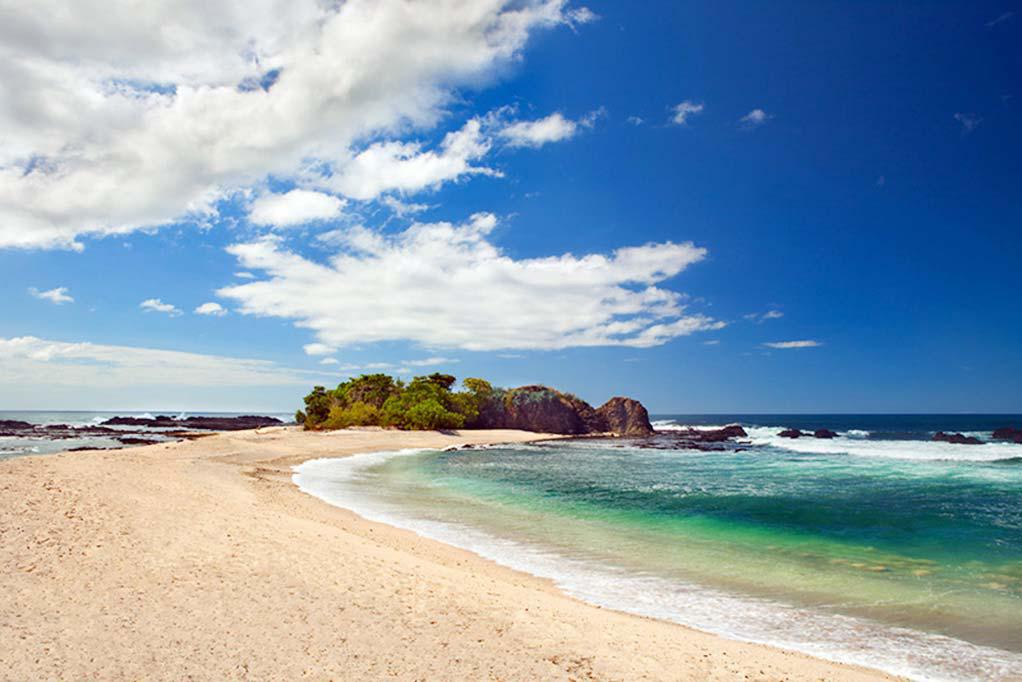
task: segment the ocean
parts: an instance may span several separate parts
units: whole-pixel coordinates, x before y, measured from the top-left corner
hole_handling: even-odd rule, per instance
[[[1022,427],[1021,415],[663,415],[656,418],[657,435],[650,440],[574,439],[527,445],[439,451],[408,451],[309,461],[295,469],[295,481],[304,491],[373,519],[406,528],[556,582],[566,593],[603,606],[670,620],[734,638],[772,644],[921,679],[946,680],[996,680],[1022,676],[1022,444],[991,441],[991,431],[1002,426]],[[748,433],[742,445],[715,452],[672,448],[672,433],[687,426],[719,426],[740,422]],[[782,428],[827,428],[839,433],[834,440],[778,437]],[[930,440],[938,429],[981,438],[981,445],[950,444]]]
[[[277,413],[251,412],[239,413],[215,412],[105,411],[0,411],[0,421],[21,421],[39,425],[55,425],[60,424],[76,427],[94,427],[115,416],[151,418],[160,414],[183,418],[190,416],[215,416],[229,417],[250,414],[275,417],[286,422],[293,422],[294,413]],[[0,436],[0,460],[20,456],[54,453],[76,448],[108,448],[123,447],[120,442],[112,438],[92,435],[79,438],[52,439],[43,437],[33,437],[27,433],[16,436]],[[140,427],[115,427],[111,428],[121,431],[146,434],[156,440],[161,438],[160,433],[166,429]]]

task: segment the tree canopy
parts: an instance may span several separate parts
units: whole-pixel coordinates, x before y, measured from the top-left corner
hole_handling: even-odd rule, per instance
[[[457,382],[456,376],[434,373],[430,375],[415,377],[408,384],[384,374],[365,374],[341,383],[332,392],[318,385],[304,398],[306,410],[299,413],[307,430],[325,430],[345,428],[353,426],[381,426],[412,430],[426,430],[471,427],[478,422],[481,409],[495,397],[495,390],[489,382],[478,378],[467,378],[462,382],[463,390],[452,391]]]

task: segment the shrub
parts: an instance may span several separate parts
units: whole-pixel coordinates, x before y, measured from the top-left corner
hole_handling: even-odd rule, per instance
[[[294,417],[295,423],[303,426],[306,420],[306,414],[301,410],[297,410]]]
[[[448,410],[435,399],[431,398],[411,407],[404,415],[404,428],[429,430],[436,429],[459,428],[464,426],[464,416]]]
[[[323,428],[330,429],[341,429],[353,426],[380,425],[380,410],[376,406],[361,402],[357,402],[346,407],[336,406],[330,410],[329,415],[323,424]]]
[[[315,386],[312,391],[304,399],[306,407],[306,417],[303,422],[307,429],[312,429],[317,428],[327,419],[333,402],[332,397],[323,386]]]

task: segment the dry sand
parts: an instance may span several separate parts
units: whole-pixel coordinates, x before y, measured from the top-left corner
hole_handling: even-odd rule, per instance
[[[529,680],[543,679],[774,680],[881,680],[889,676],[773,648],[731,641],[672,624],[593,607],[563,595],[545,581],[502,567],[471,554],[388,526],[372,523],[299,492],[291,482],[291,466],[307,459],[375,450],[536,439],[536,434],[510,431],[479,431],[456,434],[349,431],[321,434],[276,428],[214,435],[197,441],[102,452],[83,452],[0,461],[0,680],[169,679],[308,679]]]

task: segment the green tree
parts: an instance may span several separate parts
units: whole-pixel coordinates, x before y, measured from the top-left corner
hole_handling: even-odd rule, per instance
[[[356,403],[363,403],[380,409],[388,398],[399,393],[401,388],[400,382],[396,382],[393,378],[385,374],[377,373],[378,374],[363,375],[340,384],[334,393],[340,405],[350,405]]]
[[[333,403],[332,395],[322,386],[315,386],[312,391],[304,399],[306,407],[306,419],[304,421],[306,428],[316,428],[327,419]]]

